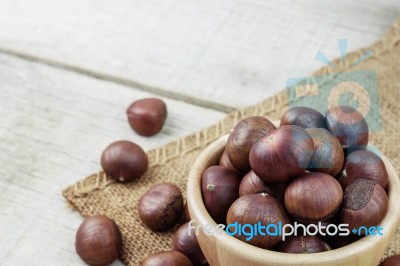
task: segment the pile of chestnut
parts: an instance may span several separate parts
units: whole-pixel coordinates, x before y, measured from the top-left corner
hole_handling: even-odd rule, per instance
[[[226,224],[237,222],[241,224],[270,224],[299,222],[303,224],[330,223],[346,223],[351,228],[378,225],[385,215],[388,207],[388,198],[385,190],[388,183],[388,174],[381,158],[368,145],[368,126],[362,114],[350,107],[340,106],[328,110],[325,116],[313,109],[305,107],[291,108],[282,116],[279,129],[266,118],[255,116],[246,118],[237,124],[230,134],[225,150],[220,159],[219,165],[210,167],[203,173],[202,180],[203,201],[210,215],[217,223]],[[163,183],[150,188],[140,199],[138,206],[138,215],[143,224],[151,230],[157,232],[172,230],[183,221],[187,222],[177,228],[170,251],[163,251],[150,255],[142,261],[141,266],[178,266],[208,265],[194,233],[188,235],[188,223],[190,219],[187,208],[184,204],[182,193],[175,184]],[[122,235],[116,223],[103,214],[86,218],[79,228],[76,237],[76,252],[89,265],[108,265],[118,258],[122,249]],[[139,145],[129,141],[118,141],[109,145],[102,154],[101,165],[106,174],[117,182],[127,182],[138,179],[148,170],[148,157]],[[243,236],[235,236],[253,246],[289,253],[311,253],[325,251],[352,243],[360,238],[357,234],[346,237],[292,236],[283,241],[280,236],[257,236],[247,242]],[[150,136],[160,131],[166,117],[166,106],[162,101],[155,99],[145,99],[132,103],[127,112],[130,126],[141,135]]]
[[[209,167],[202,175],[202,193],[205,206],[211,217],[219,224],[256,224],[260,221],[263,225],[283,223],[283,225],[296,222],[303,225],[320,224],[347,224],[350,231],[355,228],[377,226],[385,216],[388,208],[388,197],[386,191],[388,183],[388,174],[384,164],[378,153],[368,146],[368,125],[362,114],[354,108],[346,106],[337,106],[328,110],[325,115],[314,109],[306,107],[294,107],[285,112],[281,118],[279,129],[266,118],[258,116],[248,117],[239,122],[230,133],[225,149],[220,159],[219,165]],[[325,251],[352,243],[360,238],[359,234],[369,234],[364,230],[359,230],[356,235],[351,232],[347,237],[323,235],[306,235],[291,236],[282,241],[282,236],[258,235],[247,241],[245,235],[234,234],[235,237],[249,244],[266,249],[289,253],[312,253]]]
[[[76,251],[82,260],[90,265],[98,266],[109,265],[120,256],[123,244],[121,232],[117,224],[111,219],[103,215],[95,215],[86,218],[80,226],[77,232],[75,245]],[[163,183],[152,186],[140,199],[138,206],[138,214],[143,224],[153,231],[158,232],[170,230],[183,220],[189,221],[187,206],[184,212],[183,197],[180,190],[175,184]],[[101,163],[103,170],[111,180],[124,183],[133,181],[143,176],[148,168],[148,159],[146,154],[140,146],[130,141],[122,140],[111,143],[103,152],[101,158]],[[164,251],[153,254],[142,261],[141,266],[182,266],[203,265],[207,263],[194,234],[188,236],[187,232],[188,222],[178,228],[170,251]],[[133,130],[140,135],[151,136],[159,132],[162,128],[167,115],[166,105],[163,101],[153,98],[146,98],[134,102],[127,108],[127,115],[129,123]]]

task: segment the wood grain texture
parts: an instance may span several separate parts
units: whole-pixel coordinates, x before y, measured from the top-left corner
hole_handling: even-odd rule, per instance
[[[382,35],[396,17],[400,15],[400,0],[317,1],[207,0],[203,1],[107,0],[66,0],[1,0],[0,5],[0,50],[86,74],[90,76],[113,81],[107,82],[29,62],[0,54],[0,265],[82,265],[74,250],[75,232],[82,220],[81,216],[67,207],[60,190],[85,176],[98,170],[100,153],[105,146],[117,139],[132,139],[148,149],[211,125],[223,117],[223,113],[197,107],[177,101],[167,100],[170,111],[166,126],[161,134],[149,139],[138,136],[132,132],[125,118],[125,108],[134,99],[149,96],[144,90],[226,110],[256,103],[284,87],[286,79],[306,75],[323,64],[313,59],[317,50],[321,50],[330,58],[338,57],[337,38],[349,38],[349,50],[368,45]],[[117,85],[113,83],[127,83],[130,87]]]
[[[95,1],[87,0],[39,0],[35,1],[13,0],[1,0],[0,5],[0,48],[45,59],[75,68],[81,71],[90,70],[96,75],[115,80],[132,81],[140,87],[148,90],[171,93],[174,97],[201,99],[200,104],[213,103],[216,108],[227,110],[231,107],[241,107],[254,104],[282,89],[289,78],[307,75],[323,64],[313,59],[316,53],[320,49],[331,59],[339,56],[337,38],[349,38],[349,49],[353,50],[370,44],[382,35],[400,13],[400,0],[379,1],[375,0],[338,1],[286,0],[281,1],[247,0],[164,1],[146,0]]]
[[[128,139],[136,142],[146,149],[158,146],[182,136],[195,132],[214,123],[223,118],[226,114],[176,101],[165,99],[169,110],[169,115],[165,126],[161,133],[151,138],[140,137],[131,130],[125,115],[125,111],[130,102],[136,99],[153,95],[144,92],[75,74],[4,55],[0,55],[0,141],[0,265],[83,265],[74,249],[75,233],[82,220],[81,216],[67,206],[60,192],[67,186],[100,169],[99,161],[102,150],[111,142],[120,139]]]

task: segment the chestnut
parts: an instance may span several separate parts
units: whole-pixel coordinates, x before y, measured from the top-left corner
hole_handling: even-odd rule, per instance
[[[338,181],[328,174],[320,173],[314,172],[316,173],[305,173],[290,183],[287,188],[285,193],[284,200],[285,206],[288,212],[298,221],[306,223],[316,223],[325,221],[333,217],[340,207],[343,199],[343,191]]]
[[[203,199],[205,207],[212,218],[218,223],[225,223],[226,215],[230,206],[239,196],[239,190],[240,180],[234,171],[226,167],[222,166],[212,166],[204,171],[201,182]]]
[[[176,251],[162,251],[164,252],[159,252],[151,255],[146,258],[145,260],[141,262],[141,266],[193,266],[189,258],[180,252]]]
[[[232,164],[230,161],[226,151],[226,150],[225,148],[220,158],[219,164],[220,166],[224,166],[229,168],[235,171],[238,175],[240,174]]]
[[[358,178],[348,185],[344,193],[343,207],[341,215],[343,223],[348,224],[350,229],[357,229],[362,226],[369,227],[379,225],[386,214],[388,207],[388,198],[384,189],[374,181],[362,178]],[[362,231],[361,233],[366,233]]]
[[[325,236],[324,239],[333,249],[337,249],[351,244],[361,239],[362,237],[362,236],[351,234],[350,234],[346,236],[335,235],[331,236]]]
[[[167,115],[167,111],[166,104],[162,100],[155,98],[145,98],[134,102],[129,106],[126,113],[128,118],[129,123],[133,130],[140,135],[145,136],[150,136],[154,135],[159,132],[162,128],[166,119]]]
[[[266,193],[276,198],[282,202],[284,194],[286,187],[286,183],[266,183],[252,171],[251,171],[245,175],[242,180],[239,187],[239,196],[242,196],[250,194]]]
[[[326,120],[324,116],[318,111],[312,108],[306,107],[292,107],[285,112],[282,116],[280,126],[289,125],[295,125],[304,128],[326,128]]]
[[[253,147],[250,152],[249,158],[251,167],[254,173],[265,181],[271,183],[282,183],[287,182],[304,172],[306,168],[309,164],[313,154],[313,141],[311,137],[302,127],[288,125],[287,126],[283,126],[273,131],[268,135],[259,140]]]
[[[400,264],[400,255],[395,255],[390,257],[389,257],[384,260],[379,266],[399,266]]]
[[[179,227],[174,236],[172,247],[172,250],[181,252],[185,255],[192,261],[193,265],[203,265],[207,263],[207,261],[200,247],[198,242],[194,231],[189,232],[189,223],[185,223]]]
[[[95,216],[87,217],[80,226],[76,235],[76,242],[75,244],[76,252],[85,263],[96,266],[108,265],[118,258],[122,248],[122,237],[119,228],[112,220],[105,216],[101,215],[97,215]]]
[[[351,153],[357,150],[366,150],[371,152],[379,156],[380,156],[381,152],[378,148],[372,145],[355,145],[347,149],[345,149],[345,156],[347,156]]]
[[[149,228],[154,231],[163,231],[168,229],[178,223],[182,216],[183,210],[183,198],[180,189],[176,185],[169,183],[164,183],[155,186],[148,190],[139,200],[138,209],[139,216],[142,222]]]
[[[331,247],[323,240],[316,236],[291,236],[286,239],[282,242],[278,244],[277,251],[287,253],[302,254],[315,253],[327,251],[331,250]]]
[[[328,174],[332,176],[339,174],[343,167],[344,161],[344,153],[341,145],[337,138],[332,135],[329,131],[323,128],[309,128],[305,130],[309,133],[313,140],[314,146],[314,151],[309,165],[307,169],[314,172],[320,172]]]
[[[343,171],[341,173],[338,178],[338,180],[344,189],[353,181],[358,178],[365,178],[374,181],[380,185],[384,188],[386,188],[388,183],[388,174],[385,165],[383,161],[379,156],[372,152],[367,150],[357,150],[352,152],[347,156]]]
[[[251,170],[249,162],[249,153],[253,145],[260,139],[276,128],[271,121],[263,117],[259,116],[251,116],[253,117],[248,117],[240,121],[234,128],[230,134],[226,146],[226,151],[229,159],[232,165],[241,173],[246,173]]]
[[[362,114],[354,108],[347,106],[337,106],[328,110],[326,114],[327,124],[328,129],[333,135],[337,137],[344,148],[350,148],[357,145],[368,145],[368,125]]]
[[[103,169],[105,173],[113,179],[122,182],[126,182],[131,181],[140,177],[147,171],[148,167],[148,159],[146,154],[141,147],[134,143],[129,141],[117,141],[109,145],[103,152],[101,158],[101,164]]]
[[[290,223],[290,220],[282,204],[276,199],[265,193],[259,194],[251,194],[242,196],[233,203],[228,212],[227,217],[227,224],[233,224],[237,222],[239,225],[243,225],[247,224],[252,225],[260,224],[264,226],[276,225],[276,228],[269,228],[267,232],[275,233],[280,222],[284,225]],[[228,228],[227,230],[233,234],[233,236],[249,244],[262,248],[270,248],[281,241],[282,237],[278,235],[274,236],[265,233],[266,229],[264,230],[258,227],[258,232],[262,231],[265,235],[258,234],[253,236],[250,240],[248,235],[233,232]],[[249,232],[244,227],[242,231]]]

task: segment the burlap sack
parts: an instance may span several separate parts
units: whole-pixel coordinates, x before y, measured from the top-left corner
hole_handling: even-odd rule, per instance
[[[229,131],[242,118],[253,115],[262,115],[272,119],[279,119],[281,115],[289,106],[287,93],[285,90],[275,96],[265,100],[257,105],[233,112],[217,124],[197,133],[178,140],[148,152],[150,164],[149,170],[143,178],[128,184],[122,184],[111,182],[103,172],[96,173],[69,187],[63,193],[71,205],[85,216],[99,214],[103,214],[115,220],[122,232],[124,247],[121,260],[128,265],[139,265],[141,260],[151,253],[170,249],[174,230],[164,233],[156,233],[152,232],[142,225],[137,214],[137,204],[141,195],[155,184],[163,182],[172,182],[178,185],[182,191],[186,193],[185,187],[189,171],[193,163],[199,154],[208,144]],[[348,54],[345,61],[346,66],[338,71],[344,71],[364,69],[375,69],[377,76],[383,129],[370,135],[370,142],[380,148],[392,162],[398,172],[400,172],[400,152],[399,137],[400,125],[399,121],[400,113],[400,20],[398,20],[382,39],[369,48],[373,51],[373,56],[356,66],[351,66],[367,50],[364,49]],[[400,253],[400,229],[391,243],[385,256]],[[325,67],[313,74],[320,75],[336,73],[330,67]],[[340,64],[340,58],[334,62]],[[335,75],[331,75],[334,80]]]

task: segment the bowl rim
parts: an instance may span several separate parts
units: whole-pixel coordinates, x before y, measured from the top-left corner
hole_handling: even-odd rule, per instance
[[[380,224],[384,231],[384,235],[379,237],[369,235],[355,242],[340,248],[320,253],[304,254],[296,254],[284,253],[268,250],[253,246],[225,233],[213,235],[216,241],[222,245],[229,246],[229,250],[238,254],[248,260],[260,263],[264,263],[270,261],[276,263],[289,264],[297,264],[300,262],[312,261],[316,260],[320,263],[343,260],[352,255],[368,251],[372,251],[374,247],[383,245],[387,247],[390,238],[396,231],[400,221],[400,210],[397,206],[400,199],[400,180],[393,166],[385,155],[382,152],[380,158],[384,161],[389,177],[389,181],[387,190],[388,196],[388,210],[385,217]],[[195,224],[205,224],[218,225],[208,213],[202,200],[198,201],[196,198],[202,199],[201,186],[201,175],[210,163],[210,154],[217,153],[222,154],[226,144],[229,134],[226,134],[213,142],[203,150],[193,165],[188,178],[187,187],[187,200],[191,217],[196,217]]]

